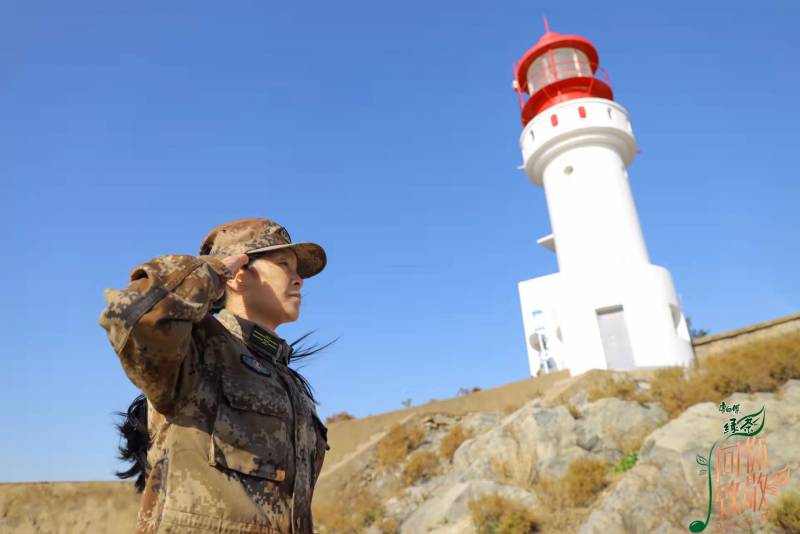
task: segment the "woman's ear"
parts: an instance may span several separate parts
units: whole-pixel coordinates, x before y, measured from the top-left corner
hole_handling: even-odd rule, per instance
[[[246,288],[248,284],[248,279],[254,274],[252,270],[247,267],[249,266],[243,266],[242,268],[238,269],[233,278],[227,280],[226,283],[227,287],[239,293],[243,292]]]

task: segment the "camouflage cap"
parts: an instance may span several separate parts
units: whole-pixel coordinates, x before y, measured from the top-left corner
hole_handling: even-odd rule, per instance
[[[320,245],[310,242],[292,243],[288,231],[281,225],[273,220],[265,218],[244,218],[221,224],[213,228],[205,237],[200,248],[200,255],[228,256],[246,253],[250,254],[255,253],[281,249],[290,248],[296,253],[298,261],[298,274],[303,278],[308,278],[317,274],[322,271],[326,264],[326,253]]]

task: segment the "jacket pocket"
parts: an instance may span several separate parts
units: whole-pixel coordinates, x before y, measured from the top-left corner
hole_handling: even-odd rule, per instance
[[[291,433],[291,408],[285,393],[277,384],[266,384],[264,380],[250,381],[232,380],[226,377],[222,381],[222,393],[212,431],[209,458],[209,464],[229,469],[248,475],[280,482],[286,478],[292,446]]]

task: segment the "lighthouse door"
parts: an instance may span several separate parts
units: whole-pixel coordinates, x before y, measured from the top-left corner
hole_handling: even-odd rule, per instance
[[[596,310],[600,334],[608,369],[619,370],[626,370],[635,368],[633,354],[624,317],[624,308],[620,305]]]

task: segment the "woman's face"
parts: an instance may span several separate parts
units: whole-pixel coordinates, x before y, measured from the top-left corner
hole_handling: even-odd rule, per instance
[[[272,328],[280,324],[297,320],[299,314],[301,302],[301,295],[300,290],[303,284],[303,279],[297,274],[297,255],[290,249],[280,249],[259,257],[251,262],[249,268],[245,270],[247,278],[247,288],[243,295],[243,302],[250,315],[257,315]]]

